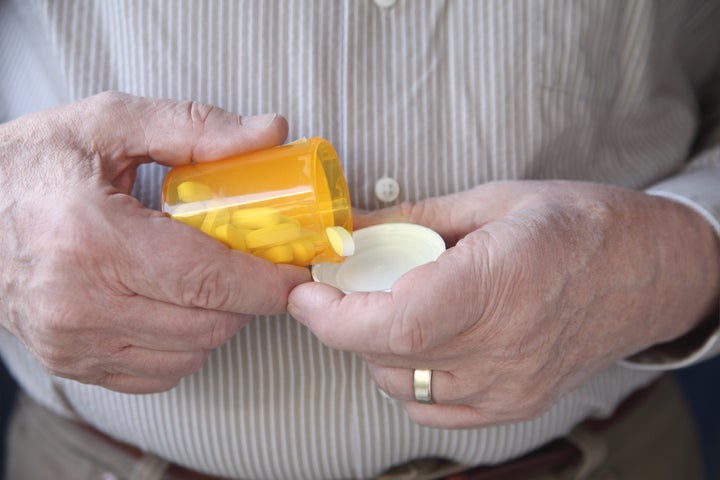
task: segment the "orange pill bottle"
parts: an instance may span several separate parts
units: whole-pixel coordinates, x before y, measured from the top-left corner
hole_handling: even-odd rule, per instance
[[[199,229],[230,247],[261,257],[273,262],[303,266],[327,262],[340,262],[353,251],[351,204],[346,180],[336,151],[327,140],[315,137],[264,150],[249,153],[217,161],[192,164],[171,169],[165,177],[162,192],[162,211],[173,218]]]

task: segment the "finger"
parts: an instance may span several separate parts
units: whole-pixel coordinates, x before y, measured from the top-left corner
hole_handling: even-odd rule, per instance
[[[370,375],[377,387],[391,398],[404,401],[414,401],[413,378],[413,370],[408,368],[386,367],[371,363],[367,363],[367,367]]]
[[[285,312],[288,294],[293,287],[311,279],[308,269],[289,265],[275,265],[267,261],[242,252],[232,250],[198,230],[164,216],[158,212],[143,208],[138,201],[127,195],[112,195],[94,207],[81,209],[83,216],[78,227],[82,230],[82,242],[69,243],[68,248],[79,250],[77,256],[89,251],[95,252],[93,258],[102,259],[99,266],[118,292],[138,295],[177,305],[245,314],[273,314]],[[72,232],[72,238],[79,238],[77,232]]]
[[[276,265],[248,254],[232,250],[198,230],[164,216],[159,212],[146,209],[135,199],[127,195],[115,194],[96,201],[90,195],[78,205],[71,205],[74,220],[53,231],[55,245],[63,244],[63,258],[81,259],[89,281],[115,295],[136,295],[175,305],[253,315],[283,313],[286,309],[288,292],[296,285],[311,279],[308,269],[289,265]]]
[[[123,393],[134,394],[147,394],[164,392],[171,389],[177,385],[183,377],[148,378],[122,374],[107,374],[93,382],[82,382],[103,387],[107,389]]]
[[[288,300],[288,312],[296,319],[305,325],[326,345],[334,349],[354,351],[359,353],[388,352],[389,347],[387,338],[392,320],[393,301],[389,293],[384,292],[368,293],[355,293],[348,295],[333,287],[320,283],[309,283],[300,285],[291,291]],[[330,319],[335,317],[335,323]]]
[[[201,368],[207,360],[208,351],[170,352],[153,350],[130,346],[110,358],[83,358],[74,365],[72,371],[66,371],[62,369],[55,369],[50,372],[56,376],[69,379],[83,383],[102,386],[109,389],[131,393],[146,393],[166,390],[172,387],[182,378],[195,372]]]
[[[169,379],[183,377],[194,373],[204,365],[209,354],[208,350],[180,351],[165,351],[149,349],[135,346],[128,346],[115,354],[103,364],[104,376],[121,374],[136,377],[152,379]]]
[[[418,424],[434,428],[463,429],[477,427],[489,427],[497,425],[527,421],[537,418],[549,409],[552,404],[542,403],[533,403],[529,401],[508,401],[504,396],[504,392],[487,391],[487,397],[476,399],[473,404],[425,404],[414,401],[404,401],[403,405],[411,419]]]
[[[443,405],[457,405],[470,404],[485,391],[492,391],[502,380],[491,377],[492,371],[487,376],[478,372],[472,377],[468,376],[462,377],[451,372],[433,368],[431,376],[431,394],[433,403]],[[367,363],[368,369],[371,376],[379,388],[393,398],[404,401],[415,401],[414,378],[414,368],[389,367],[371,363]],[[418,368],[429,368],[433,361],[427,363],[419,364]]]
[[[493,415],[493,412],[486,412],[481,409],[466,405],[456,405],[424,404],[413,401],[403,402],[403,406],[413,422],[423,426],[434,428],[453,429],[465,429],[473,427],[488,427],[508,423],[506,419]]]
[[[286,312],[288,292],[297,285],[311,280],[308,269],[289,265],[276,265],[254,256],[230,249],[196,229],[170,219],[156,212],[143,209],[137,204],[126,208],[135,208],[134,212],[118,216],[121,230],[134,232],[132,245],[125,245],[126,256],[132,267],[118,272],[127,288],[150,298],[182,306],[249,314],[274,314]]]
[[[97,121],[87,123],[81,131],[85,139],[102,152],[108,152],[113,158],[128,157],[153,160],[168,165],[176,165],[213,160],[245,152],[273,146],[282,142],[287,134],[287,122],[281,116],[274,114],[242,117],[211,105],[192,101],[179,101],[143,98],[116,92],[105,92],[72,105],[81,111],[79,118],[85,118],[82,114],[93,116]],[[99,139],[105,139],[101,145],[94,145]]]
[[[223,344],[250,320],[249,316],[227,312],[193,307],[184,307],[143,297],[138,295],[120,299],[110,310],[113,314],[112,323],[117,329],[117,337],[127,344],[150,349],[170,351],[211,350]]]
[[[510,210],[526,203],[531,200],[520,200],[529,189],[526,183],[521,191],[519,182],[494,182],[481,185],[473,189],[446,196],[429,198],[416,202],[406,202],[390,207],[369,212],[356,209],[353,213],[354,228],[358,229],[376,224],[394,222],[405,222],[423,225],[433,229],[443,237],[448,245],[453,245],[468,233],[481,228],[487,223],[502,217]]]

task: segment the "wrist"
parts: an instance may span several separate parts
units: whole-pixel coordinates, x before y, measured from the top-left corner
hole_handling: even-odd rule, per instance
[[[665,290],[659,293],[664,297],[658,299],[668,310],[664,315],[670,326],[668,335],[649,347],[629,357],[625,362],[635,367],[677,368],[700,360],[711,350],[720,325],[720,240],[714,226],[702,213],[680,201],[662,196],[654,196],[651,201],[657,204],[656,214],[665,225],[665,231],[658,238],[666,283]],[[666,305],[669,298],[671,303]]]

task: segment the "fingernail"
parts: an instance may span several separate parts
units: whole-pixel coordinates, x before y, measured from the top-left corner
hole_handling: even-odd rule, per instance
[[[244,128],[253,129],[260,129],[267,128],[274,120],[277,116],[276,112],[270,114],[266,114],[250,116],[243,116],[241,119],[241,124]]]

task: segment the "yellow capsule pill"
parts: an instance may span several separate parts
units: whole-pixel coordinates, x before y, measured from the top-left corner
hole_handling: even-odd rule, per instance
[[[280,263],[292,263],[294,259],[293,250],[289,245],[283,244],[284,245],[279,245],[265,249],[254,251],[253,254],[277,264]]]
[[[246,246],[250,249],[261,249],[288,243],[303,238],[306,234],[301,227],[296,223],[287,222],[251,231],[245,237]]]
[[[214,227],[212,235],[213,237],[229,246],[229,238],[228,225],[225,224]]]
[[[251,230],[239,228],[231,224],[227,225],[227,232],[228,242],[231,248],[238,250],[247,251],[248,249],[245,241],[245,237]]]
[[[206,212],[194,205],[186,204],[178,204],[169,215],[174,219],[180,221],[196,228],[200,228],[205,217]]]
[[[301,265],[305,265],[309,264],[315,255],[315,247],[312,241],[304,239],[297,241],[291,242],[289,245],[292,250],[294,259],[294,263]]]
[[[207,185],[202,183],[191,181],[185,181],[177,185],[176,189],[179,200],[186,203],[208,200],[212,198],[212,189]]]
[[[229,219],[229,214],[227,208],[216,208],[218,209],[209,210],[206,215],[202,222],[201,226],[199,228],[206,233],[212,236],[215,229],[220,226],[228,223]]]
[[[258,207],[254,208],[238,209],[232,212],[231,217],[232,224],[239,228],[248,229],[257,229],[279,224],[282,220],[282,216],[279,210],[269,207]]]

